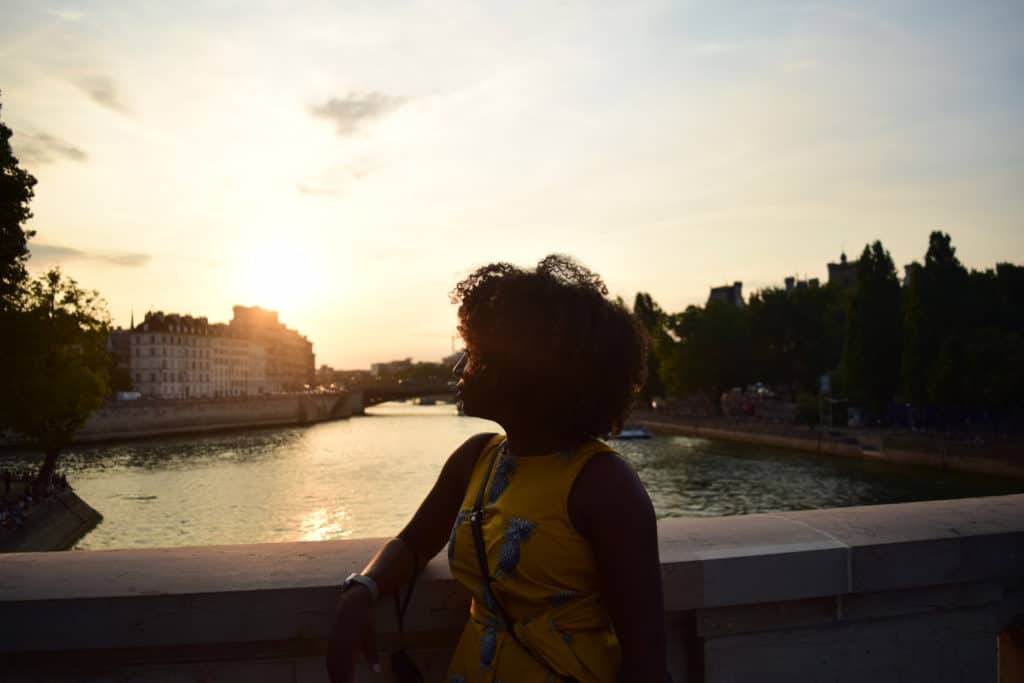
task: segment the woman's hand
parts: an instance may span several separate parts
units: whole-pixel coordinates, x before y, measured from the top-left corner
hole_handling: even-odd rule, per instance
[[[362,651],[369,667],[375,672],[381,672],[372,617],[372,599],[368,589],[361,585],[353,585],[341,595],[336,608],[334,625],[328,644],[326,664],[331,683],[351,683],[354,679],[354,670],[358,651]]]
[[[448,540],[477,457],[494,434],[479,434],[468,439],[450,456],[432,489],[410,522],[397,537],[381,547],[362,573],[376,580],[381,596],[390,596],[407,584],[421,567],[421,563],[437,554]],[[360,649],[372,671],[381,672],[372,622],[372,598],[368,588],[357,583],[343,592],[337,604],[333,629],[329,640],[326,661],[327,670],[332,683],[351,683]]]

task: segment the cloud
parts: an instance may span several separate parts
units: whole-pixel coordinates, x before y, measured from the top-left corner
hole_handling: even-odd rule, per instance
[[[87,16],[84,12],[78,10],[68,9],[51,9],[46,10],[46,14],[68,22],[78,22]]]
[[[77,260],[92,261],[120,267],[140,267],[146,265],[153,257],[149,254],[108,251],[84,251],[73,247],[58,245],[29,243],[31,256],[50,262]]]
[[[311,113],[315,116],[333,121],[338,135],[343,136],[350,136],[360,127],[376,119],[382,118],[404,104],[408,98],[372,92],[364,94],[351,93],[341,98],[330,98],[326,103],[310,108]]]
[[[79,79],[76,83],[95,103],[125,115],[131,115],[133,111],[121,100],[114,81],[109,77],[101,75],[95,75]]]
[[[82,162],[86,160],[87,154],[79,148],[61,139],[45,133],[30,133],[28,134],[18,134],[15,138],[15,144],[18,155],[23,162],[30,164],[44,164],[63,159]]]

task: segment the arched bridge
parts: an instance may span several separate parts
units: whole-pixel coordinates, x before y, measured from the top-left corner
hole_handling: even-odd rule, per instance
[[[381,382],[369,382],[351,386],[352,390],[361,391],[363,396],[363,406],[367,407],[390,401],[432,397],[447,399],[453,398],[455,394],[455,388],[447,382]]]

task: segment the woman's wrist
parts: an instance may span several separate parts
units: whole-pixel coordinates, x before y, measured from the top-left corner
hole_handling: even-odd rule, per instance
[[[378,595],[377,599],[381,599],[393,593],[409,582],[415,574],[418,568],[418,559],[414,546],[407,540],[399,536],[395,536],[382,545],[372,559],[362,570],[361,575],[369,578],[376,584]]]
[[[373,597],[368,587],[359,583],[351,583],[342,591],[337,603],[336,612],[340,612],[341,608],[351,605],[365,606],[368,609],[373,603]]]

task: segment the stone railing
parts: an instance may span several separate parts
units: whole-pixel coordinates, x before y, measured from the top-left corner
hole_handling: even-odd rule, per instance
[[[1008,681],[1020,674],[1019,630],[1009,628],[1024,612],[1024,495],[720,518],[662,520],[659,526],[672,670],[676,681],[872,681]],[[0,679],[7,681],[325,681],[322,654],[340,579],[363,565],[380,540],[137,550],[0,555]],[[433,681],[441,681],[450,651],[466,618],[467,596],[452,580],[442,555],[431,562],[415,592],[408,619],[407,645]],[[380,648],[386,652],[397,645],[392,601],[386,600],[375,609]],[[360,680],[388,680],[362,672]]]

